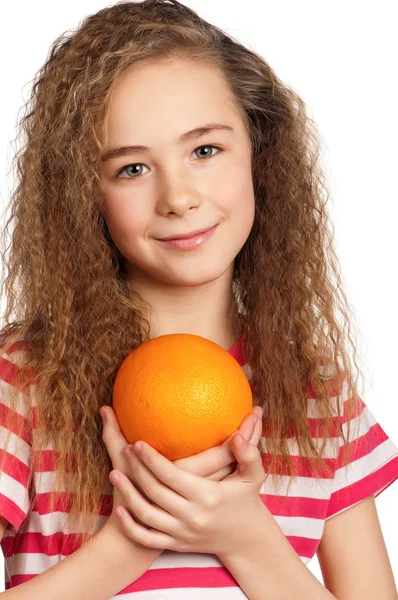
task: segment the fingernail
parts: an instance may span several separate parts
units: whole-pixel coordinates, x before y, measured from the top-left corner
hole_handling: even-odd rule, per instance
[[[106,419],[106,411],[105,411],[101,409],[100,412],[100,414],[104,422]]]

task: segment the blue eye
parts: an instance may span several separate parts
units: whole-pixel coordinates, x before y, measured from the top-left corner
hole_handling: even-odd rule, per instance
[[[137,178],[141,174],[139,170],[142,166],[146,166],[141,163],[134,163],[125,166],[121,169],[119,170],[117,174],[117,178],[121,178],[132,179]],[[138,173],[137,171],[133,171],[133,173],[138,176],[136,177],[120,177],[120,176],[123,172],[131,167],[135,169],[138,169]],[[218,150],[220,152],[224,151],[219,146],[213,145],[204,145],[197,148],[192,152],[196,152],[197,150],[214,148]],[[213,157],[214,155],[209,156],[199,157],[203,160],[208,160],[208,159]]]

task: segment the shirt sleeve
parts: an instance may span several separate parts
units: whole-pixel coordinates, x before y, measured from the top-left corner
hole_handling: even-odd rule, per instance
[[[16,411],[12,410],[9,397],[13,387],[13,378],[18,367],[15,354],[11,352],[0,357],[0,463],[2,467],[0,471],[0,514],[17,530],[27,515],[30,506],[29,481],[32,447],[32,433],[31,422],[28,418],[26,396],[22,390],[18,390]],[[11,432],[7,449],[5,445],[9,432]]]
[[[376,419],[363,400],[358,396],[357,406],[351,416],[350,425],[350,439],[348,444],[349,458],[347,464],[344,459],[344,449],[347,445],[341,436],[331,494],[326,516],[326,520],[358,503],[370,495],[376,497],[398,478],[398,448],[388,436]],[[345,439],[347,435],[347,387],[344,379],[342,391],[343,410],[341,423]]]

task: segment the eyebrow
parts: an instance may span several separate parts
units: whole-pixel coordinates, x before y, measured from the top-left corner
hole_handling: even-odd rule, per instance
[[[210,123],[200,126],[181,135],[177,142],[182,143],[203,136],[214,130],[234,131],[231,126],[217,123]],[[112,149],[111,149],[101,156],[102,162],[118,157],[128,155],[137,152],[150,151],[149,147],[141,145],[134,145],[130,146],[124,146]]]

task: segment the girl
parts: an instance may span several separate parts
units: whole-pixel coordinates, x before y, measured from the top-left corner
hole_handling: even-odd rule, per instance
[[[1,544],[6,564],[6,595],[11,599],[105,600],[120,595],[127,600],[227,599],[332,598],[396,599],[396,588],[373,499],[398,477],[398,451],[360,397],[355,344],[339,323],[338,309],[350,326],[350,311],[339,277],[325,206],[327,188],[318,160],[315,125],[307,118],[304,101],[281,81],[266,61],[176,0],[118,3],[86,18],[72,35],[58,37],[35,82],[27,113],[22,120],[27,143],[16,159],[20,180],[12,199],[13,232],[4,291],[8,301],[1,347]],[[247,419],[223,445],[173,463],[145,443],[130,454],[111,407],[113,382],[124,358],[147,339],[174,332],[194,333],[217,343],[236,357],[250,381],[259,420],[254,428]],[[305,566],[317,552],[325,586]],[[13,322],[10,318],[17,298],[21,306]],[[187,237],[191,240],[172,244],[166,239]]]

